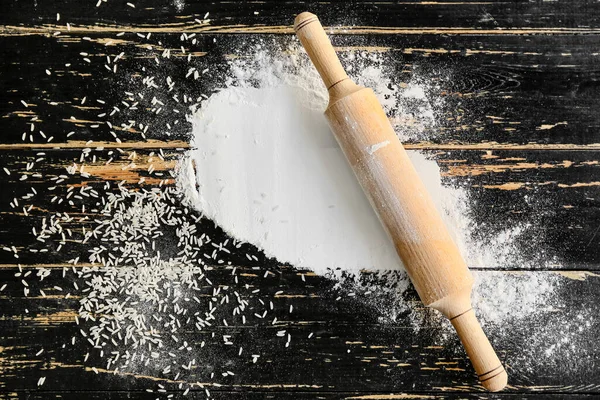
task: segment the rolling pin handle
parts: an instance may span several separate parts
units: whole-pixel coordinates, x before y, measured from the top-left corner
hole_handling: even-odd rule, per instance
[[[478,321],[472,308],[451,318],[450,321],[456,330],[461,341],[472,363],[482,385],[488,390],[494,392],[502,390],[507,384],[507,374],[503,366],[482,329]]]
[[[343,67],[336,54],[334,49],[321,24],[317,16],[309,12],[303,12],[296,17],[294,23],[294,29],[302,44],[316,68],[325,84],[328,90],[342,82],[349,79]]]

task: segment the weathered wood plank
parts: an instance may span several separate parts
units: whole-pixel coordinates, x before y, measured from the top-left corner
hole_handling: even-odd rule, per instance
[[[171,390],[177,390],[179,383],[217,382],[223,387],[207,383],[206,387],[220,391],[267,391],[271,392],[304,391],[309,393],[354,391],[358,393],[403,391],[413,394],[438,391],[471,393],[480,391],[469,362],[447,324],[430,312],[424,313],[418,303],[392,319],[382,304],[417,301],[416,294],[412,291],[400,297],[375,291],[368,295],[352,296],[348,288],[335,289],[336,282],[320,276],[308,275],[302,281],[295,269],[276,266],[273,270],[279,276],[271,279],[247,276],[234,287],[243,292],[247,283],[251,290],[260,289],[260,297],[275,304],[271,316],[278,316],[278,323],[254,321],[245,326],[216,324],[206,331],[176,333],[197,347],[203,339],[208,344],[196,356],[200,366],[184,378],[176,379],[168,373],[164,376],[142,366],[125,369],[116,374],[105,369],[102,359],[80,334],[74,320],[77,297],[63,298],[68,290],[59,269],[40,282],[29,277],[30,296],[24,298],[16,268],[0,270],[0,281],[9,283],[0,297],[2,339],[0,358],[0,386],[5,390],[35,390],[38,378],[47,376],[42,389],[52,391],[76,391],[101,386],[107,390],[156,388],[159,383]],[[487,326],[502,358],[510,368],[511,384],[508,393],[594,393],[599,390],[595,380],[598,371],[595,333],[598,327],[597,310],[593,307],[598,301],[600,279],[580,273],[563,276],[548,271],[537,274],[557,276],[556,290],[528,320],[509,320],[511,327]],[[261,354],[260,362],[255,364],[222,344],[221,337],[227,333],[248,352]],[[229,271],[215,267],[210,276],[214,283],[232,285]],[[223,367],[236,372],[235,376],[223,378],[217,372],[215,380],[208,380],[207,373],[221,371]],[[284,346],[286,338],[277,337],[276,332],[284,329],[293,336],[289,347]],[[506,272],[480,271],[477,278],[485,280]],[[563,329],[565,336],[553,336],[547,329]],[[35,294],[38,287],[48,290],[45,298]],[[63,285],[63,293],[53,292],[52,286]],[[556,348],[551,355],[543,353],[552,346]],[[569,344],[560,343],[563,337],[569,337]],[[92,356],[84,363],[84,355],[89,352]],[[210,332],[216,332],[216,339],[210,340]],[[288,307],[293,304],[294,312],[288,314]],[[74,374],[79,378],[75,381],[68,379]],[[33,270],[25,265],[23,272]]]
[[[118,37],[93,33],[87,41],[78,35],[52,37],[36,36],[0,38],[3,57],[10,61],[14,78],[5,85],[0,104],[0,128],[4,133],[1,139],[2,144],[35,143],[64,143],[67,139],[103,141],[114,141],[116,135],[121,141],[136,142],[149,138],[182,140],[192,129],[185,119],[191,105],[225,84],[228,56],[233,53],[250,55],[255,51],[252,45],[261,42],[276,49],[291,42],[290,38],[199,35],[190,62],[181,55],[179,34],[154,35],[148,41],[134,34]],[[598,90],[599,72],[594,67],[600,54],[588,51],[597,43],[597,36],[530,37],[526,41],[516,35],[500,39],[481,36],[450,37],[441,35],[427,35],[395,37],[383,35],[379,37],[333,37],[337,47],[379,52],[384,49],[384,63],[395,70],[388,75],[400,86],[414,80],[425,82],[429,98],[437,103],[434,109],[438,125],[427,128],[420,139],[441,144],[461,143],[469,145],[561,145],[597,146],[600,141],[600,127],[596,115],[600,94]],[[151,76],[162,84],[170,76],[177,84],[169,95],[148,87],[142,79]],[[144,47],[150,45],[159,49],[171,49],[173,56],[157,65],[153,54]],[[162,113],[156,116],[157,106],[150,103],[154,96],[164,103]],[[188,76],[191,66],[206,73],[197,79]],[[123,52],[125,56],[117,62],[119,74],[106,70],[115,66],[114,58]],[[406,113],[420,104],[408,102]],[[184,95],[193,100],[183,104]],[[178,102],[172,96],[178,94]]]
[[[597,231],[600,206],[600,181],[598,173],[600,166],[597,151],[481,150],[446,150],[428,150],[427,155],[438,162],[445,186],[458,188],[451,195],[460,197],[469,204],[456,204],[461,210],[453,210],[473,223],[471,242],[483,244],[498,235],[512,234],[511,244],[502,244],[518,255],[503,261],[503,268],[520,270],[525,264],[534,269],[552,268],[554,264],[567,268],[596,268],[600,263],[600,236]],[[20,255],[16,260],[12,252],[0,251],[0,263],[14,262],[33,263],[39,257],[35,250],[38,246],[31,228],[39,229],[42,218],[50,213],[67,212],[73,219],[67,225],[76,232],[93,227],[93,219],[99,217],[97,199],[76,200],[72,206],[66,197],[70,186],[77,192],[82,187],[89,187],[105,193],[116,190],[118,184],[148,189],[160,185],[174,185],[173,171],[183,152],[176,147],[161,152],[152,147],[118,151],[101,143],[82,162],[80,147],[49,151],[45,149],[7,150],[0,152],[0,167],[9,171],[0,170],[0,183],[4,189],[0,197],[6,206],[0,213],[0,245],[10,248],[14,245]],[[63,245],[61,254],[45,254],[48,263],[59,262],[63,256],[75,257],[80,250],[75,242]],[[200,224],[207,233],[225,237],[209,220]],[[227,261],[238,263],[245,259],[244,252],[228,256]],[[72,176],[66,169],[74,167]],[[104,187],[108,181],[110,189]],[[33,205],[34,209],[24,210]]]
[[[503,29],[537,29],[547,31],[552,28],[579,29],[583,30],[600,27],[600,8],[596,3],[583,1],[527,2],[493,1],[410,1],[389,2],[385,1],[327,2],[254,1],[244,2],[220,1],[216,2],[192,1],[166,3],[153,0],[134,0],[135,9],[123,3],[101,3],[97,8],[93,2],[83,4],[72,1],[55,3],[20,0],[8,3],[6,11],[0,19],[0,25],[20,25],[28,27],[56,23],[56,12],[61,14],[60,23],[69,22],[73,25],[97,24],[101,27],[110,26],[114,29],[141,28],[155,27],[166,31],[181,30],[194,25],[208,25],[215,29],[233,28],[243,32],[246,27],[290,26],[294,15],[307,10],[318,13],[329,26],[356,26],[421,28],[419,27],[487,29],[495,33]],[[207,12],[210,21],[198,24],[194,20],[206,21],[204,17]]]
[[[165,140],[149,139],[145,141],[110,142],[106,141],[87,141],[73,140],[65,142],[49,143],[26,143],[0,144],[0,151],[31,150],[42,152],[60,150],[69,150],[98,149],[144,150],[152,149],[157,150],[164,149],[182,151],[186,151],[193,148],[187,140]],[[467,144],[463,143],[437,143],[429,141],[410,141],[403,144],[406,150],[438,150],[445,151],[462,150],[493,151],[499,150],[532,151],[595,151],[600,150],[600,144],[579,145],[573,144],[538,144],[534,143],[520,144],[489,142]]]
[[[428,392],[418,393],[407,393],[397,392],[393,393],[377,392],[331,392],[321,391],[309,392],[297,390],[282,392],[267,392],[256,390],[247,390],[240,392],[213,390],[210,395],[215,399],[250,400],[272,399],[281,400],[295,400],[314,399],[331,400],[335,399],[358,400],[394,400],[403,399],[426,400],[453,400],[520,399],[526,399],[543,397],[544,399],[555,400],[564,399],[564,394],[550,394],[546,392],[542,395],[530,395],[502,393],[496,394],[472,393],[462,393],[458,394],[448,393],[432,393]],[[137,399],[156,400],[157,394],[138,390],[124,391],[65,391],[57,392],[38,390],[40,391],[13,392],[0,395],[1,399],[19,399],[26,395],[28,399],[34,400],[43,399],[51,399],[78,400],[82,398],[93,400],[100,399],[104,400],[123,399],[139,400]],[[596,395],[592,394],[569,393],[569,398],[577,400],[594,399]],[[188,398],[204,398],[204,392],[195,390],[189,392]],[[182,395],[181,391],[170,391],[169,394]]]

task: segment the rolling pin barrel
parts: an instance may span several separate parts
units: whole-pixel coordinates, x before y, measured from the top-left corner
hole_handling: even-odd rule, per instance
[[[335,136],[370,202],[391,239],[424,305],[440,310],[449,319],[455,328],[471,360],[483,386],[492,391],[499,391],[507,384],[507,374],[479,324],[472,309],[470,298],[473,283],[473,279],[458,249],[445,226],[442,219],[398,138],[373,91],[360,87],[349,79],[317,17],[310,13],[302,13],[296,17],[294,29],[329,91],[330,99],[325,115]]]

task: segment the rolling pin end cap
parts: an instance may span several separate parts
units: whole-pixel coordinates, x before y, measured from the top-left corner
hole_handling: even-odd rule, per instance
[[[508,381],[508,377],[506,372],[503,368],[502,372],[488,379],[486,379],[481,382],[482,386],[486,388],[489,392],[496,392],[500,391],[506,387]]]
[[[294,24],[294,30],[297,31],[308,24],[314,21],[318,21],[318,17],[315,15],[309,12],[303,12],[299,14],[295,17]]]

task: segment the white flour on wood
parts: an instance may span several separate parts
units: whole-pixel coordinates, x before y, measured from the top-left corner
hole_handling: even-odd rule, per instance
[[[307,61],[294,53],[274,59],[260,52],[256,57],[232,62],[233,77],[227,86],[210,97],[192,117],[193,129],[191,159],[196,167],[187,166],[179,177],[191,203],[235,238],[252,243],[280,262],[332,276],[356,276],[359,280],[348,283],[341,279],[339,287],[369,295],[362,297],[380,311],[382,321],[394,322],[398,316],[411,312],[414,328],[419,330],[420,318],[432,318],[414,309],[401,298],[410,285],[401,263],[345,160],[322,114],[327,102],[326,93],[319,77]],[[527,229],[517,226],[483,240],[473,238],[480,228],[469,216],[470,208],[467,190],[458,186],[445,184],[436,161],[426,153],[408,151],[411,159],[470,267],[489,268],[517,265],[526,268],[530,267],[516,248],[515,239]],[[555,294],[559,286],[558,279],[551,273],[535,274],[534,279],[520,274],[482,273],[475,271],[474,303],[483,324],[502,338],[511,336],[506,327],[535,315],[543,305],[557,301]],[[401,140],[424,139],[434,130],[436,109],[443,107],[440,100],[428,99],[426,92],[434,86],[416,81],[401,86],[391,84],[379,56],[357,57],[352,52],[345,59],[362,72],[356,78],[360,84],[374,88]],[[442,332],[441,341],[454,336],[450,328]],[[365,277],[363,269],[380,271]],[[439,318],[440,325],[450,325]],[[387,271],[399,271],[391,276]]]
[[[293,88],[282,85],[268,88],[229,88],[213,95],[195,117],[194,124],[193,158],[195,162],[198,182],[198,199],[196,203],[202,212],[238,239],[253,243],[278,260],[302,268],[323,272],[328,268],[340,268],[354,270],[365,268],[398,269],[399,259],[330,132],[323,113],[302,107]]]
[[[193,126],[191,158],[196,166],[179,177],[193,205],[235,238],[252,243],[280,262],[322,273],[338,269],[355,273],[362,269],[390,270],[402,269],[401,263],[330,131],[323,113],[327,103],[327,94],[318,75],[306,59],[293,54],[272,59],[268,54],[259,52],[255,58],[233,62],[229,85],[212,95],[191,118]],[[465,189],[443,183],[439,166],[427,153],[408,151],[410,158],[470,267],[499,267],[522,262],[513,246],[514,238],[522,232],[521,227],[515,227],[484,241],[473,240],[471,233],[478,229],[469,216],[469,201]],[[358,82],[375,90],[401,140],[422,138],[435,129],[435,113],[442,100],[429,100],[425,92],[434,86],[417,81],[401,85],[391,84],[381,61],[374,55],[358,59],[350,52],[350,62],[359,64],[362,73],[356,77]],[[385,146],[386,142],[372,146],[372,153]]]
[[[254,244],[281,262],[323,273],[328,270],[401,269],[401,262],[330,131],[322,111],[324,104],[319,102],[307,103],[307,99],[323,99],[298,85],[291,85],[285,80],[266,70],[260,87],[232,86],[220,91],[207,100],[193,118],[192,157],[194,161],[198,190],[192,203],[235,238]],[[443,202],[449,199],[444,192],[437,164],[414,150],[409,155],[443,215],[447,215]],[[460,226],[449,224],[458,239]],[[382,143],[374,146],[373,153],[388,143]],[[413,95],[422,88],[411,88],[409,96]]]

